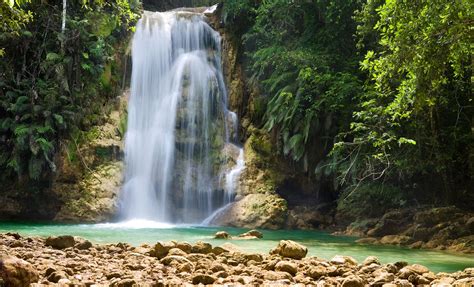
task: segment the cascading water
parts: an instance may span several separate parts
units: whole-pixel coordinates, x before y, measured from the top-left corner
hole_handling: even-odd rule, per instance
[[[129,102],[128,126],[125,143],[125,158],[126,170],[121,202],[121,218],[125,220],[139,219],[178,223],[195,223],[200,222],[216,210],[232,201],[239,175],[244,168],[243,151],[231,142],[236,142],[237,116],[227,109],[227,97],[221,66],[220,35],[206,23],[203,14],[186,11],[172,11],[161,13],[145,12],[142,19],[138,22],[133,40],[132,53],[133,68],[132,72],[131,95]],[[238,151],[235,166],[229,168],[228,150]]]

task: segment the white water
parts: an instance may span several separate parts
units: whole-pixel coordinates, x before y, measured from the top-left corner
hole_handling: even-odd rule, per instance
[[[243,151],[239,150],[239,156],[234,167],[226,171],[226,164],[220,157],[224,147],[236,141],[237,119],[235,114],[227,110],[227,97],[221,66],[220,35],[204,21],[204,15],[190,12],[174,11],[161,13],[145,12],[137,26],[132,45],[132,59],[133,63],[131,93],[129,104],[128,125],[125,142],[125,158],[126,170],[121,202],[121,220],[150,224],[148,221],[172,223],[198,223],[218,209],[232,201],[238,182],[238,177],[244,168]],[[225,174],[225,187],[221,183],[222,174]],[[232,127],[228,123],[228,117],[232,118]]]

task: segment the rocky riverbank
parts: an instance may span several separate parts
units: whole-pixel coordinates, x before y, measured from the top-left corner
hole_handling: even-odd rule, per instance
[[[424,285],[439,286],[474,286],[474,267],[453,273],[432,273],[424,266],[399,262],[391,264],[381,264],[377,258],[369,257],[361,263],[348,256],[336,256],[329,261],[315,257],[307,257],[307,248],[293,241],[282,241],[268,254],[253,254],[245,253],[229,243],[214,247],[207,243],[201,242],[191,244],[184,242],[159,242],[152,246],[146,245],[135,247],[125,243],[98,245],[77,237],[67,236],[44,238],[31,238],[9,233],[0,235],[0,286],[41,286],[48,285],[69,286],[168,286],[200,285],[265,286],[382,286],[386,287]]]
[[[340,234],[363,237],[356,242],[366,244],[380,244],[406,246],[415,249],[427,249],[446,250],[461,253],[474,254],[474,214],[464,211],[452,206],[446,207],[415,209],[411,208],[395,210],[388,212],[379,218],[357,220],[353,222],[342,232],[335,233]]]

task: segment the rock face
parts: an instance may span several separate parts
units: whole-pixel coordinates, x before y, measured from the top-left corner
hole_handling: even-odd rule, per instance
[[[443,286],[472,286],[474,282],[474,267],[450,274],[446,273],[435,274],[422,265],[399,262],[392,264],[380,264],[378,258],[370,257],[359,264],[349,256],[336,256],[330,261],[315,257],[306,257],[306,247],[291,241],[283,241],[278,244],[276,254],[264,254],[244,253],[230,243],[226,243],[221,246],[212,246],[208,243],[200,242],[192,245],[185,242],[158,242],[154,246],[144,245],[137,247],[124,243],[102,245],[94,244],[87,249],[80,250],[76,248],[56,249],[46,245],[46,240],[39,238],[25,238],[15,234],[0,234],[0,254],[10,254],[0,256],[0,286],[52,286],[120,286],[186,286],[193,285],[240,286],[380,286],[413,286],[420,285]],[[69,236],[57,236],[69,240]],[[74,238],[77,244],[82,240]]]
[[[346,228],[345,234],[361,236],[367,236],[357,241],[363,244],[383,244],[408,246],[412,248],[425,248],[445,250],[468,253],[474,253],[474,236],[471,227],[473,214],[460,210],[455,207],[442,207],[440,208],[428,208],[416,210],[412,209],[394,210],[387,213],[380,219],[372,219],[355,222]]]
[[[280,241],[277,247],[270,252],[272,254],[277,254],[283,257],[286,257],[296,259],[301,259],[305,257],[308,251],[306,247],[295,242],[290,240],[283,240],[281,241]]]
[[[61,161],[58,165],[60,170],[53,186],[52,192],[62,201],[61,208],[53,220],[64,222],[102,222],[110,219],[116,214],[118,206],[117,201],[122,183],[123,164],[121,160],[123,152],[123,137],[126,114],[126,100],[128,91],[116,103],[117,108],[110,113],[104,124],[93,128],[82,136],[87,139],[81,144],[71,143],[62,149]]]
[[[0,283],[2,283],[1,280],[3,280],[3,284],[0,284],[0,286],[8,286],[17,287],[27,286],[38,281],[39,277],[38,273],[33,266],[29,263],[23,260],[13,256],[0,255]]]
[[[213,224],[228,226],[233,226],[251,228],[258,228],[277,229],[283,226],[286,218],[287,208],[285,200],[273,194],[249,194],[230,205],[226,212],[218,216],[214,219]]]

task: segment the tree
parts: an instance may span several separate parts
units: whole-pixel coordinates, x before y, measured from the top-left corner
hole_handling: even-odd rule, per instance
[[[473,151],[473,125],[472,70],[472,53],[474,14],[474,2],[467,0],[450,1],[446,0],[429,1],[388,0],[384,1],[368,1],[358,14],[360,43],[369,48],[360,67],[369,74],[365,93],[361,96],[358,110],[354,114],[350,133],[340,134],[344,140],[337,144],[335,154],[339,150],[344,150],[342,157],[348,156],[352,159],[347,163],[341,178],[346,179],[351,176],[358,182],[365,179],[380,179],[397,182],[401,186],[416,190],[423,188],[438,192],[439,200],[453,200],[456,190],[465,190],[472,183],[473,171],[469,161]]]

